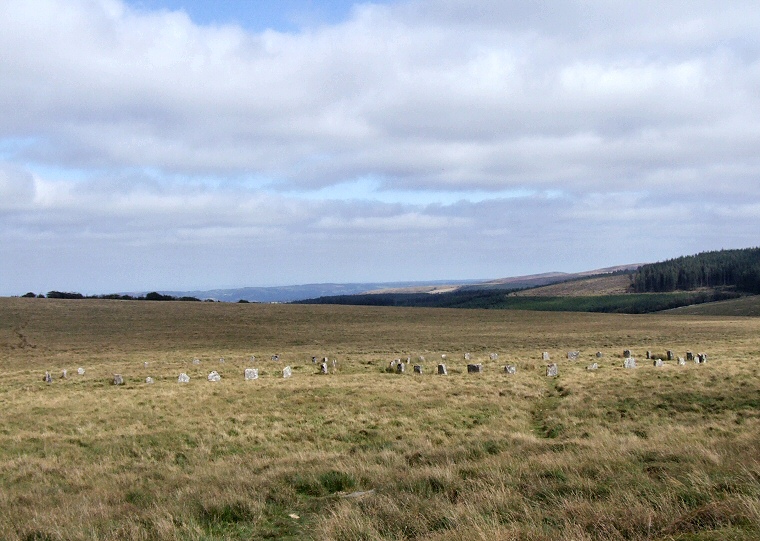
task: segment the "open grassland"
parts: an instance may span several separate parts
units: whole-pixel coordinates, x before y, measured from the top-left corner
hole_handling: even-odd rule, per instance
[[[11,540],[108,539],[388,539],[748,540],[760,537],[760,319],[654,315],[640,316],[573,313],[323,306],[0,299],[0,538]],[[656,368],[642,360],[646,349],[662,357],[667,349],[709,353],[708,364]],[[423,376],[386,374],[390,359],[425,355]],[[337,358],[338,372],[319,376],[311,356]],[[546,379],[540,353],[547,350],[560,367],[559,378]],[[623,370],[621,354],[627,347],[641,360],[638,370]],[[484,374],[467,374],[463,352],[484,365]],[[243,369],[253,365],[262,371],[260,380],[243,382]],[[449,376],[433,375],[442,354],[448,355]],[[285,364],[293,366],[294,377],[284,380],[277,375]],[[125,376],[123,388],[109,384],[114,372]],[[204,376],[217,369],[224,379],[212,384]],[[578,363],[564,359],[568,350],[581,350]],[[192,376],[189,385],[176,383],[180,371]],[[502,365],[517,364],[516,375],[503,374]],[[56,378],[49,386],[41,380],[46,369]],[[586,365],[596,360],[600,370],[588,373]],[[57,377],[67,367],[68,380]],[[278,352],[280,364],[268,359]]]
[[[753,295],[729,300],[682,307],[670,310],[671,313],[681,315],[727,316],[741,316],[760,317],[760,295]]]

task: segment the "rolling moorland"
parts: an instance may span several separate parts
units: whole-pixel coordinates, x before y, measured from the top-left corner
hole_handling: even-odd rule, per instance
[[[760,538],[760,318],[676,312],[649,315],[320,305],[289,305],[0,298],[0,538],[11,540],[127,540],[294,539],[747,540]],[[663,358],[666,350],[707,352],[708,363],[656,367],[644,359],[646,351]],[[425,369],[422,375],[388,373],[388,362],[409,356]],[[337,370],[323,376],[311,356],[337,359]],[[543,350],[560,366],[558,378],[546,378]],[[622,350],[631,349],[640,362],[637,369],[623,369]],[[467,374],[465,352],[484,367],[482,374]],[[243,382],[243,369],[260,368],[259,380]],[[444,354],[449,375],[434,374]],[[113,373],[124,375],[125,386],[113,386]],[[223,377],[215,384],[205,378],[214,369]],[[294,369],[290,379],[280,377],[284,364]],[[188,384],[176,383],[181,371],[192,377]],[[580,361],[566,359],[570,350],[580,350]],[[504,364],[516,365],[516,374],[505,374]],[[46,370],[54,376],[51,384],[42,381]]]

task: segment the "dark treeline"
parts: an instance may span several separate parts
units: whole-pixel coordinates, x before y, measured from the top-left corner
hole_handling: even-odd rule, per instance
[[[746,249],[713,251],[687,256],[652,264],[642,265],[634,276],[634,291],[639,292],[670,292],[680,290],[686,291],[702,288],[730,288],[747,293],[760,294],[760,248],[750,248]]]
[[[35,298],[62,299],[95,299],[118,300],[136,300],[159,301],[191,301],[200,302],[199,298],[186,296],[180,297],[176,297],[169,295],[165,295],[155,292],[148,293],[144,296],[137,296],[118,294],[114,294],[94,295],[88,296],[75,292],[70,292],[50,291],[46,295],[40,294],[38,295],[32,292],[27,293],[21,297],[28,298]]]

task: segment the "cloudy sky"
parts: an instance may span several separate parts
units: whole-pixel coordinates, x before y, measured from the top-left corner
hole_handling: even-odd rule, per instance
[[[760,246],[760,9],[755,1],[647,1],[404,0],[377,2],[282,0],[195,2],[187,0],[0,0],[0,296],[56,290],[96,293],[339,282],[493,278],[551,271],[578,271],[626,263],[654,261],[706,250]]]

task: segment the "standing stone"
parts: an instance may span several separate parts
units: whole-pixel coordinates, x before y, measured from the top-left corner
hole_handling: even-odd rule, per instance
[[[693,352],[689,351],[687,351],[686,354],[686,360],[689,361],[694,361],[694,356]]]
[[[418,359],[420,362],[424,362],[425,361],[425,357],[422,355],[421,354],[418,358]]]
[[[324,374],[328,374],[328,366],[327,362],[322,362],[320,366],[321,373]]]
[[[548,352],[543,352],[542,355],[542,360],[544,361],[548,361],[550,360],[550,356]]]
[[[589,371],[593,371],[598,370],[598,363],[595,362],[587,366],[587,370]]]
[[[189,383],[190,379],[190,377],[185,373],[181,373],[178,378],[178,383]]]
[[[706,363],[707,361],[707,354],[705,353],[700,353],[697,355],[697,359],[698,357],[700,363]]]
[[[219,360],[220,363],[223,364],[225,363],[225,358],[223,357],[222,356]]]
[[[420,365],[414,365],[413,368],[413,372],[416,374],[422,374],[423,372],[423,367]]]
[[[312,356],[311,360],[313,364],[316,364],[317,359],[316,356]]]
[[[396,366],[400,363],[400,359],[395,359],[389,363],[388,371],[392,372],[396,370]]]
[[[192,364],[194,365],[198,365],[200,364],[200,360],[196,358],[194,360],[193,358]]]
[[[493,361],[497,360],[498,358],[498,354],[496,353],[490,353],[489,356],[490,360]]]
[[[471,358],[471,356],[469,352],[464,354],[464,360],[469,361]]]
[[[596,354],[596,358],[601,358],[603,357],[603,353],[600,351],[599,350]]]
[[[83,367],[79,367],[77,371],[78,375],[82,376],[83,375],[85,374],[85,369]]]
[[[467,369],[468,373],[482,373],[482,364],[477,363],[479,364],[469,364],[467,365]]]
[[[114,374],[113,377],[113,385],[120,386],[120,385],[124,385],[124,380],[121,374]]]
[[[446,354],[442,354],[441,357],[442,360],[445,360],[447,358]]]
[[[579,351],[568,351],[567,356],[568,360],[576,361],[579,359],[580,353]]]
[[[63,379],[67,379],[68,376],[67,369],[63,369],[60,378]]]
[[[287,366],[283,368],[282,373],[283,378],[290,378],[292,375],[292,370],[290,366]]]
[[[337,368],[337,359],[333,359],[332,362],[333,371],[335,371]]]
[[[222,379],[221,378],[220,374],[216,371],[211,371],[213,372],[210,372],[207,378],[209,382],[218,382]]]
[[[271,361],[278,362],[279,362],[280,358],[279,354],[276,354],[271,356]]]
[[[632,369],[637,368],[636,362],[635,358],[629,357],[624,360],[624,363],[623,367],[627,369]]]
[[[445,364],[438,364],[437,371],[438,375],[447,375],[447,369]]]
[[[678,365],[682,366],[686,364],[686,360],[682,357],[679,356],[678,359]]]
[[[51,384],[53,380],[52,381],[52,377],[49,371],[46,371],[44,377],[43,376],[43,381],[48,384]]]
[[[558,366],[555,362],[546,366],[546,376],[549,377],[558,377]]]
[[[253,363],[257,360],[256,359],[255,355],[251,355],[250,358],[250,362]]]
[[[624,349],[623,355],[625,359],[631,358],[632,356],[631,350],[627,349],[625,351]]]
[[[646,351],[646,359],[651,360],[652,358],[652,354],[650,350]]]
[[[504,368],[504,372],[507,374],[516,374],[516,365],[505,365]]]
[[[400,374],[404,373],[405,369],[405,364],[402,362],[398,362],[396,365],[396,373]]]
[[[152,377],[148,376],[145,381],[146,384],[152,384],[154,383],[154,379]]]
[[[664,365],[663,360],[658,358],[654,360],[653,365],[655,367],[661,367]]]
[[[244,370],[244,379],[245,381],[249,381],[258,379],[259,376],[258,369],[254,368],[248,368]]]
[[[674,357],[673,351],[671,350],[667,350],[666,354],[667,356],[667,360],[672,361]]]

